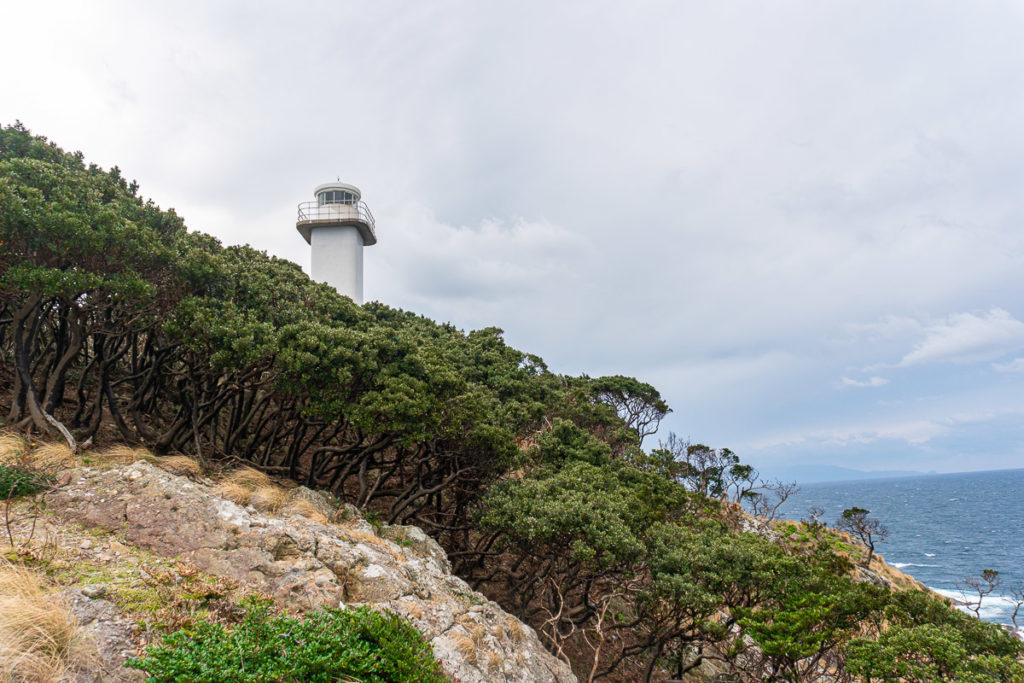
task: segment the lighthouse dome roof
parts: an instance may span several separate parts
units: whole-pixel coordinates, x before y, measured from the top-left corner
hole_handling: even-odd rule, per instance
[[[314,196],[318,196],[321,192],[333,190],[338,190],[348,192],[354,194],[357,199],[361,198],[361,191],[356,186],[341,182],[336,181],[322,184],[317,186],[314,191]]]

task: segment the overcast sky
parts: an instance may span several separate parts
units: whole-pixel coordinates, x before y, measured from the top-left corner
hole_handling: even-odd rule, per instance
[[[499,325],[512,346],[540,355],[559,373],[628,374],[656,385],[674,409],[662,430],[733,451],[765,471],[789,463],[827,463],[862,469],[970,470],[1024,466],[1024,4],[1017,2],[840,2],[513,2],[376,0],[369,2],[286,3],[146,2],[5,3],[0,21],[0,123],[23,123],[102,166],[119,165],[147,196],[226,243],[246,243],[309,267],[308,246],[295,230],[295,205],[312,198],[313,186],[338,177],[360,187],[377,220],[379,244],[365,251],[365,296],[469,329]]]

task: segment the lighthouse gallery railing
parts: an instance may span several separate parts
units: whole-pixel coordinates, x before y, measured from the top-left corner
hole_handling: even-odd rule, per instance
[[[359,201],[352,203],[327,203],[321,204],[315,201],[299,203],[298,208],[298,215],[297,222],[331,221],[346,220],[358,220],[366,224],[375,238],[375,220],[370,210],[364,201]]]

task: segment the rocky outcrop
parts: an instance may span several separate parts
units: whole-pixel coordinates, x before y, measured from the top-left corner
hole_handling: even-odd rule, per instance
[[[273,516],[242,507],[215,494],[208,486],[164,471],[144,461],[112,469],[79,469],[72,472],[65,486],[45,496],[48,510],[71,522],[115,532],[124,542],[166,557],[176,557],[214,575],[229,578],[274,597],[278,604],[296,613],[323,606],[342,607],[361,603],[389,609],[411,621],[429,640],[448,677],[462,683],[576,681],[568,667],[544,649],[534,631],[453,575],[443,549],[415,527],[385,527],[382,534],[360,517],[349,512],[349,519],[341,524],[325,524],[300,516]]]
[[[85,589],[69,588],[62,593],[71,612],[77,619],[82,631],[82,637],[95,647],[95,657],[77,665],[70,671],[65,679],[69,683],[137,683],[146,679],[144,672],[124,667],[124,662],[136,653],[136,631],[138,627],[119,610],[114,603],[103,598],[101,587],[91,585]]]

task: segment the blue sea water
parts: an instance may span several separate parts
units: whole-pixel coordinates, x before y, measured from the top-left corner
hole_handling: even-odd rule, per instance
[[[883,555],[887,563],[916,578],[936,591],[955,599],[963,596],[959,589],[964,577],[980,575],[984,569],[998,569],[1002,586],[982,603],[980,617],[990,621],[1009,625],[1013,606],[1009,599],[1011,587],[1024,587],[1024,469],[1009,470],[936,475],[891,479],[877,479],[801,485],[801,491],[785,503],[777,516],[782,519],[805,519],[810,508],[817,506],[826,510],[822,521],[833,525],[844,509],[855,506],[866,508],[888,528],[890,533],[886,543],[876,545],[876,552]],[[1023,607],[1017,621],[1024,627]]]

